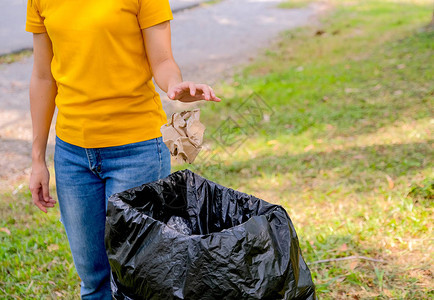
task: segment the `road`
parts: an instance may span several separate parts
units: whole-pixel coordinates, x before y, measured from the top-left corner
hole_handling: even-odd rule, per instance
[[[268,47],[273,39],[283,30],[289,29],[308,24],[314,20],[319,8],[313,5],[307,8],[289,10],[276,8],[280,0],[225,0],[211,5],[200,5],[193,9],[179,10],[175,13],[175,18],[172,22],[172,39],[174,55],[183,73],[184,79],[213,84],[223,79],[230,78],[234,71],[257,55],[258,51]],[[28,100],[28,88],[32,65],[32,56],[21,61],[8,65],[0,65],[0,190],[6,189],[20,178],[28,176],[30,170],[31,136],[31,125]],[[190,106],[180,105],[174,101],[168,101],[164,93],[161,93],[163,104],[167,114],[184,109]],[[55,132],[52,128],[48,148],[48,156],[52,157]],[[21,3],[25,0],[6,0],[15,3]],[[220,95],[224,100],[224,95]]]
[[[25,0],[0,0],[0,55],[2,55],[26,49],[32,48],[32,35],[26,32],[25,31],[26,9],[27,1]],[[186,9],[195,7],[209,0],[169,0],[173,12],[175,13]]]
[[[26,48],[31,48],[32,36],[25,32],[26,6],[28,1],[24,0],[0,0],[0,55],[6,54],[15,51]]]

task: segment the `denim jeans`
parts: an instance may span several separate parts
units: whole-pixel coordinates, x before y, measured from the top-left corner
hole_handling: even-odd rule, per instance
[[[56,138],[55,155],[55,172],[57,193],[61,216],[61,220],[65,228],[76,269],[81,280],[81,299],[111,299],[110,276],[110,268],[104,244],[104,237],[107,200],[112,194],[166,177],[170,174],[170,154],[161,137],[152,140],[120,146],[112,147],[87,149],[72,145]]]

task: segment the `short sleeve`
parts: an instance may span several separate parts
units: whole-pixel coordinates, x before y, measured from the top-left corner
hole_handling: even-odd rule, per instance
[[[46,29],[44,25],[44,19],[45,18],[41,17],[40,12],[37,5],[36,0],[28,0],[27,7],[26,27],[26,31],[36,33],[41,33],[46,32]]]
[[[156,25],[165,21],[172,20],[173,17],[169,2],[168,0],[139,0],[139,10],[137,15],[139,24],[141,29],[147,28]]]

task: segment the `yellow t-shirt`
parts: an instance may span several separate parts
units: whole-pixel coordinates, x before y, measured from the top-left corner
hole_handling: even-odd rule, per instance
[[[59,138],[74,145],[87,148],[94,148],[115,146],[147,140],[161,136],[160,128],[166,121],[166,116],[162,108],[161,101],[153,83],[151,71],[146,54],[141,29],[172,19],[172,13],[167,0],[28,0],[26,30],[35,33],[47,32],[52,42],[54,55],[51,65],[52,74],[57,83],[58,89],[56,104],[58,111],[56,133]]]

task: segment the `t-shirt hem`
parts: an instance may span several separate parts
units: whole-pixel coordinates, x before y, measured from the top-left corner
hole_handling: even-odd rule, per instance
[[[148,18],[150,17],[139,19],[140,28],[143,29],[148,28],[153,26],[173,19],[173,16],[171,12],[166,12],[168,13],[160,14],[153,18]]]
[[[158,132],[151,132],[153,133],[141,136],[135,136],[128,139],[118,140],[108,139],[104,139],[96,140],[92,142],[82,141],[83,140],[78,140],[65,136],[60,132],[56,132],[57,137],[63,141],[72,145],[77,146],[83,148],[103,148],[120,146],[146,141],[153,139],[158,138],[162,136],[161,132],[158,129]]]
[[[46,32],[46,30],[45,26],[38,26],[26,24],[25,30],[28,32],[35,33],[42,33]]]

